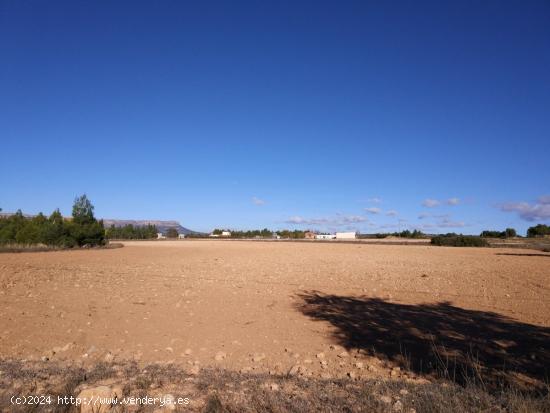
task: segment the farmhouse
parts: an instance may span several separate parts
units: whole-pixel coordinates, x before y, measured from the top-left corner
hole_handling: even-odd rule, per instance
[[[163,235],[164,234],[160,232],[158,233],[157,234],[157,239],[165,239],[166,237],[167,236]]]
[[[356,232],[336,232],[336,239],[355,239],[356,237]]]
[[[314,232],[308,231],[304,234],[305,239],[315,239],[316,235]]]
[[[316,234],[315,237],[315,239],[326,240],[330,240],[335,238],[335,235],[331,234]]]

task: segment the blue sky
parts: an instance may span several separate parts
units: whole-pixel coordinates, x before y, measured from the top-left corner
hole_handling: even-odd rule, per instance
[[[88,193],[99,217],[127,219],[176,219],[191,229],[208,231],[214,227],[350,229],[371,232],[418,228],[431,232],[475,232],[512,226],[521,231],[534,224],[550,222],[550,5],[549,1],[383,2],[280,2],[188,2],[30,1],[0,0],[0,206],[5,211],[50,212],[58,206],[67,215],[76,194]]]

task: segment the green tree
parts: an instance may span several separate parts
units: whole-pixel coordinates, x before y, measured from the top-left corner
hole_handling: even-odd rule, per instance
[[[85,194],[75,199],[72,210],[73,221],[68,224],[68,228],[70,236],[78,246],[91,245],[89,246],[102,245],[105,243],[105,232],[102,221],[98,222],[95,218],[93,213],[94,207]]]
[[[548,235],[550,235],[550,226],[549,226],[542,224],[538,224],[538,225],[528,228],[527,232],[527,236],[530,237],[542,237]]]
[[[93,213],[94,207],[89,199],[87,197],[85,193],[79,197],[75,198],[72,210],[73,221],[77,224],[88,224],[92,223],[96,221]]]
[[[55,246],[62,246],[71,247],[77,245],[69,236],[67,230],[67,226],[65,225],[65,221],[58,208],[50,216],[45,224],[43,231],[43,235],[44,243],[48,245]]]
[[[505,237],[508,238],[513,238],[517,236],[517,233],[515,229],[513,228],[506,228],[505,233]]]

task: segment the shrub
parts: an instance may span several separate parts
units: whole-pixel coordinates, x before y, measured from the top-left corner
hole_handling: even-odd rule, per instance
[[[503,238],[505,237],[505,233],[506,232],[485,230],[480,235],[480,237],[495,238]]]
[[[506,228],[506,230],[504,231],[491,231],[487,230],[483,231],[480,235],[480,237],[497,238],[512,238],[517,236],[517,231],[513,228]]]
[[[443,246],[466,247],[485,247],[489,245],[486,240],[480,237],[459,235],[457,236],[436,236],[431,239],[431,245]]]

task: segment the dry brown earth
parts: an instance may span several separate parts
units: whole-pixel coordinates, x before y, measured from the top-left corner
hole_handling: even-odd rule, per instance
[[[99,360],[136,360],[140,362],[175,362],[192,372],[209,365],[233,370],[283,373],[320,377],[407,377],[414,381],[433,366],[418,365],[431,342],[452,356],[462,357],[475,344],[477,361],[490,374],[501,371],[527,383],[541,379],[543,365],[548,361],[550,314],[550,253],[513,249],[307,243],[203,241],[127,242],[119,249],[0,254],[0,354],[5,358],[93,363]],[[504,359],[509,367],[499,367]]]

